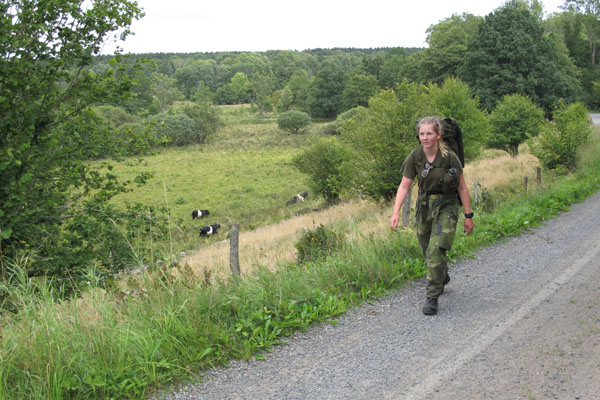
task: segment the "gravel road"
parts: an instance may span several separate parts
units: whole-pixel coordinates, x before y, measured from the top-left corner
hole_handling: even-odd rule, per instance
[[[460,260],[451,270],[451,281],[441,299],[438,316],[425,316],[421,313],[425,282],[420,280],[373,303],[355,309],[338,318],[339,325],[323,324],[289,338],[286,344],[275,347],[265,360],[235,361],[227,368],[208,372],[203,383],[183,387],[161,399],[481,399],[598,399],[600,395],[600,227],[600,191],[543,226],[479,251],[474,259]]]

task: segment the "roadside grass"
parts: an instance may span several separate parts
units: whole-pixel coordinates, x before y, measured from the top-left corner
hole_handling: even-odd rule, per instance
[[[199,279],[190,267],[172,265],[166,260],[162,267],[142,272],[136,292],[128,293],[91,289],[74,301],[58,301],[52,293],[53,285],[26,277],[26,260],[6,261],[6,267],[15,271],[15,280],[1,287],[9,296],[14,312],[1,314],[0,365],[0,397],[8,399],[125,398],[140,399],[201,374],[203,370],[226,363],[235,358],[265,357],[265,352],[297,330],[318,322],[335,323],[334,317],[365,301],[381,296],[424,274],[425,268],[415,236],[410,227],[393,234],[387,227],[390,205],[384,205],[372,215],[380,214],[377,230],[367,231],[363,227],[372,221],[367,216],[334,222],[332,229],[343,232],[346,240],[341,250],[314,262],[301,265],[289,262],[280,264],[277,268],[258,262],[256,268],[237,279],[218,276],[208,280]],[[490,211],[477,207],[475,235],[458,234],[451,255],[453,260],[473,256],[475,250],[512,235],[517,235],[569,208],[570,204],[581,200],[600,189],[600,142],[596,136],[582,154],[580,172],[567,176],[544,175],[544,185],[526,191],[520,184],[509,189]]]

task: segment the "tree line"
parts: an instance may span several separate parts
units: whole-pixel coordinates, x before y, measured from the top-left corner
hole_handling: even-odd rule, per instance
[[[480,98],[482,106],[490,112],[504,95],[514,93],[525,94],[549,112],[559,99],[583,101],[590,109],[600,105],[599,78],[595,53],[599,24],[593,1],[571,0],[565,2],[563,12],[551,15],[545,20],[541,1],[510,1],[511,6],[483,17],[466,13],[453,15],[427,28],[427,48],[331,49],[315,49],[300,51],[241,52],[134,55],[136,59],[150,60],[139,78],[139,85],[134,89],[135,99],[123,104],[129,112],[138,113],[143,110],[152,113],[164,111],[165,105],[172,101],[208,98],[215,104],[255,103],[261,110],[287,111],[291,109],[304,111],[314,118],[334,118],[341,113],[358,105],[366,106],[369,98],[380,90],[392,88],[404,78],[412,82],[441,84],[447,77],[457,77],[474,89]],[[108,67],[108,56],[96,58],[92,69],[100,72]]]

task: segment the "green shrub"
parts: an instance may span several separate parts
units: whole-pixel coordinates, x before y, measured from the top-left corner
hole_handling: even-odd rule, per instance
[[[341,135],[344,124],[349,120],[355,116],[357,116],[362,113],[364,115],[367,111],[367,107],[357,106],[346,111],[338,115],[336,119],[333,121],[322,125],[318,132],[321,134],[333,136],[334,135]]]
[[[220,122],[220,113],[218,108],[217,108],[211,103],[207,101],[202,102],[188,103],[179,109],[180,114],[182,112],[194,121],[196,131],[198,135],[197,140],[200,141],[196,143],[203,143],[207,136],[213,133],[215,133],[219,126]],[[177,114],[177,109],[174,110]]]
[[[155,123],[155,135],[159,138],[165,137],[169,140],[169,144],[173,146],[185,146],[198,143],[203,143],[207,135],[216,131],[219,123],[219,119],[217,109],[211,106],[204,107],[198,104],[191,103],[180,107],[171,108],[169,112],[160,114],[150,117],[150,122]]]
[[[293,105],[293,93],[288,85],[279,91],[276,91],[279,95],[276,102],[273,104],[276,104],[276,110],[279,112],[284,112],[289,110]]]
[[[277,122],[280,129],[287,131],[294,134],[298,134],[305,128],[311,124],[311,120],[309,115],[304,112],[292,110],[283,113],[279,115]]]
[[[344,243],[344,238],[342,234],[337,233],[331,229],[321,225],[314,230],[305,230],[295,245],[298,252],[297,257],[297,262],[301,264],[322,259],[327,256],[331,256],[334,251],[340,249]]]
[[[544,111],[532,102],[529,97],[519,94],[506,95],[496,108],[490,115],[490,120],[492,127],[492,134],[487,144],[492,148],[503,150],[512,155],[518,154],[518,146],[530,137],[534,137],[538,135],[540,129],[540,125],[544,120]]]
[[[112,127],[119,127],[126,123],[134,123],[139,122],[140,118],[127,112],[124,108],[107,105],[100,105],[102,106],[93,107],[94,112],[101,117],[106,120],[110,122]]]
[[[320,126],[316,133],[318,133],[322,135],[337,135],[340,133],[337,129],[335,121],[334,122],[326,123]]]
[[[299,154],[293,158],[293,163],[298,170],[308,175],[310,179],[309,185],[314,192],[320,194],[328,204],[336,203],[339,199],[343,187],[344,187],[341,169],[342,164],[348,159],[348,152],[335,138],[329,139],[322,139],[310,148]]]
[[[567,105],[562,101],[553,114],[554,122],[547,121],[542,125],[540,135],[532,144],[532,153],[537,156],[545,167],[549,169],[559,169],[563,168],[570,171],[575,170],[577,159],[577,152],[587,140],[592,131],[592,127],[585,106],[581,103],[575,103]]]
[[[377,201],[383,198],[387,201],[394,199],[402,177],[401,169],[406,157],[418,144],[415,135],[415,125],[417,120],[424,115],[432,115],[427,94],[427,88],[423,85],[404,81],[398,84],[396,90],[385,90],[370,99],[368,108],[359,108],[355,115],[345,121],[342,127],[342,139],[352,149],[353,159],[343,167],[344,171],[342,175],[347,178],[354,191]]]

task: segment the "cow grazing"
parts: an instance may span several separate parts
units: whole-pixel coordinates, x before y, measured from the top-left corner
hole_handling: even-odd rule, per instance
[[[204,226],[200,229],[200,236],[206,236],[214,234],[218,233],[217,232],[217,230],[222,226],[219,224],[210,224],[212,225]]]
[[[303,201],[308,197],[308,192],[305,192],[301,194],[296,194],[292,199],[287,202],[286,201],[286,206],[289,206],[295,204],[298,200]]]
[[[192,217],[193,219],[202,218],[210,214],[209,210],[194,210],[192,213]]]

